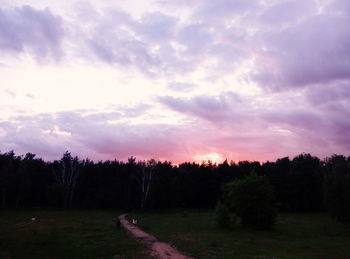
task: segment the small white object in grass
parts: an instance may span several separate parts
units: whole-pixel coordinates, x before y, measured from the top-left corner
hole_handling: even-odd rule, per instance
[[[35,221],[37,219],[34,217],[30,219],[33,221]]]

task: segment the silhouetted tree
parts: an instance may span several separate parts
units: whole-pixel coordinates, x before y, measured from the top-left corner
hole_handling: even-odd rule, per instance
[[[334,155],[331,157],[326,159],[324,168],[325,172],[325,195],[326,205],[332,217],[344,222],[350,222],[350,157],[346,159],[346,157],[341,155]]]
[[[59,193],[64,196],[64,207],[70,207],[75,193],[75,189],[79,172],[79,167],[80,161],[79,163],[78,157],[72,157],[70,152],[66,151],[60,161],[53,163],[52,168],[53,175],[55,180],[54,191],[55,191],[55,195],[59,195]]]
[[[176,208],[181,207],[204,208],[214,208],[220,198],[221,188],[227,183],[240,179],[244,179],[248,173],[253,171],[259,176],[266,176],[274,189],[279,210],[296,212],[319,211],[327,208],[335,218],[347,221],[349,213],[349,169],[350,159],[343,156],[335,155],[323,161],[309,154],[300,154],[291,160],[287,157],[271,162],[260,163],[255,161],[230,162],[226,160],[218,164],[209,162],[200,164],[187,162],[174,167],[170,162],[151,161],[147,162],[137,161],[135,157],[130,157],[127,162],[119,161],[102,161],[94,162],[88,159],[80,160],[72,155],[67,151],[61,159],[50,162],[46,162],[29,152],[24,156],[18,156],[11,151],[6,153],[0,153],[0,208],[40,206],[102,208],[118,208],[129,209],[142,207],[147,208]]]

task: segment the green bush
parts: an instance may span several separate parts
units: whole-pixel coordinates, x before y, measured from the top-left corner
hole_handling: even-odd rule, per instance
[[[215,213],[216,217],[216,221],[219,227],[224,228],[228,228],[230,225],[230,214],[229,210],[225,204],[220,201],[219,201],[216,207]]]
[[[237,180],[226,185],[225,190],[225,199],[231,211],[235,213],[240,219],[242,225],[248,227],[265,230],[272,229],[274,225],[276,218],[275,200],[273,190],[266,177],[253,175],[241,180]]]

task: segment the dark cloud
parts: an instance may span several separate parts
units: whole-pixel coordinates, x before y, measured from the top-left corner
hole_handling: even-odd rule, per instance
[[[0,9],[0,50],[6,52],[20,53],[28,51],[33,53],[39,59],[50,56],[56,59],[59,59],[61,55],[61,44],[63,36],[63,30],[62,19],[58,16],[54,15],[49,9],[42,10],[38,10],[29,6],[22,6],[22,7],[7,9]]]

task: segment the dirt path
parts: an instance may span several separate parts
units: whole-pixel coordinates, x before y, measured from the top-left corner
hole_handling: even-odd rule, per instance
[[[158,241],[155,237],[143,231],[137,227],[131,224],[126,218],[127,214],[123,214],[119,216],[119,219],[122,226],[126,229],[132,233],[132,234],[138,241],[147,245],[150,247],[152,251],[151,255],[155,257],[155,258],[164,259],[193,259],[191,258],[183,255],[173,247],[166,243]]]

